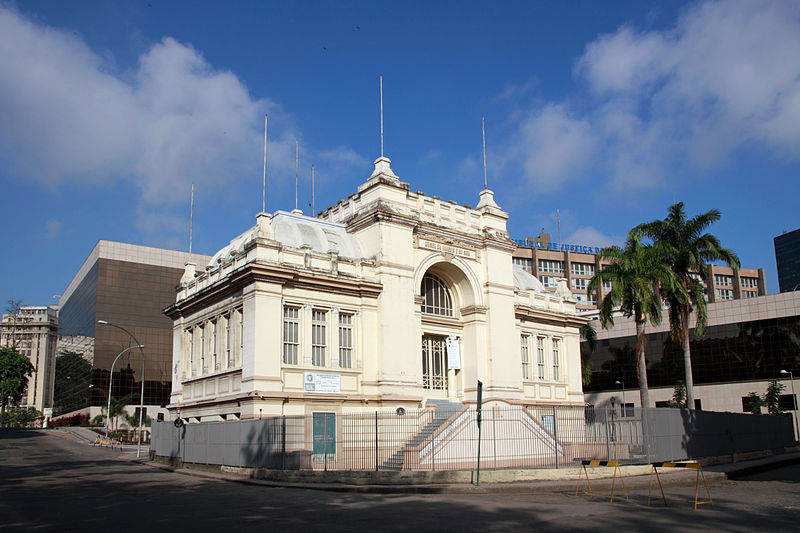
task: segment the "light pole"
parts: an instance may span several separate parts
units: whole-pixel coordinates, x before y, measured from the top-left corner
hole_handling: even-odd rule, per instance
[[[625,392],[625,389],[624,382],[618,380],[614,383],[622,386],[622,416],[625,417],[626,415]]]
[[[796,432],[796,441],[797,439],[797,430],[800,430],[800,426],[798,424],[797,402],[794,389],[793,379],[793,375],[791,371],[787,371],[782,369],[780,372],[782,374],[789,374],[790,378],[791,387],[793,402],[793,410]]]
[[[144,414],[143,407],[144,385],[144,355],[142,350],[141,354],[142,358],[141,387],[140,401],[139,420],[139,437],[137,445],[137,458],[140,458],[140,453],[143,429],[143,418]],[[138,347],[141,350],[144,346],[140,344],[133,334],[123,327],[103,320],[96,321],[100,324],[106,325],[120,329],[126,333],[137,343]],[[109,384],[109,410],[110,408],[110,390],[111,386]],[[112,373],[113,371],[113,363],[112,365]]]
[[[111,366],[109,379],[108,398],[107,412],[106,423],[106,436],[109,437],[110,435],[110,419],[111,397],[111,393],[113,381],[113,369],[115,364],[120,357],[127,352],[132,349],[137,348],[143,348],[142,344],[137,346],[131,346],[121,351],[116,357],[113,361]]]

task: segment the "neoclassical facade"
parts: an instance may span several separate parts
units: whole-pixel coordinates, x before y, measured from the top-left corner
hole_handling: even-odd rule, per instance
[[[466,404],[476,402],[478,379],[483,383],[483,399],[522,405],[583,405],[578,329],[586,320],[576,315],[575,302],[563,279],[555,293],[548,293],[534,276],[512,267],[513,244],[506,230],[508,215],[497,206],[490,190],[482,190],[476,209],[413,192],[392,171],[388,157],[376,159],[374,172],[356,193],[312,218],[295,212],[258,213],[256,224],[215,254],[208,265],[187,264],[174,304],[164,312],[174,321],[171,414],[192,422],[306,414],[321,410],[340,412],[381,409],[417,409],[435,400]]]

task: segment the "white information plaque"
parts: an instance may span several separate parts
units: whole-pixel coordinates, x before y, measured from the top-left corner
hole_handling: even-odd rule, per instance
[[[341,393],[341,378],[340,374],[332,373],[308,372],[304,372],[304,388],[305,392],[316,393]]]

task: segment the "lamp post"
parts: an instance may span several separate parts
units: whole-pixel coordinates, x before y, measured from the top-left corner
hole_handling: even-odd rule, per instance
[[[111,393],[113,381],[113,369],[115,364],[120,357],[127,352],[132,349],[137,348],[143,348],[142,344],[137,346],[130,346],[119,353],[113,361],[111,366],[109,379],[108,398],[107,412],[106,423],[106,436],[109,437],[110,433],[110,419],[111,397]]]
[[[622,386],[622,416],[625,417],[626,415],[625,392],[625,386],[623,381],[618,380],[614,383]]]
[[[140,453],[143,429],[143,418],[144,414],[143,407],[144,385],[144,355],[141,351],[142,361],[140,405],[139,416],[139,436],[137,446],[137,458],[140,458]],[[141,350],[144,346],[140,344],[133,334],[123,327],[109,322],[105,320],[98,320],[97,323],[114,327],[123,331],[129,335],[138,346],[137,347]],[[110,390],[111,386],[109,384],[109,416],[110,414]],[[113,371],[113,362],[112,364],[112,373]]]
[[[798,422],[797,415],[798,417],[797,408],[797,402],[794,389],[793,379],[793,375],[791,371],[787,371],[782,369],[780,372],[782,374],[789,374],[790,378],[791,387],[793,402],[793,412],[795,424],[796,432],[795,430],[796,436],[797,441],[797,430],[800,430],[800,426],[798,426]]]

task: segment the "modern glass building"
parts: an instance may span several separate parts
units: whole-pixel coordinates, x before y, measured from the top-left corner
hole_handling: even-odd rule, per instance
[[[60,298],[59,307],[58,352],[56,360],[56,379],[54,399],[55,415],[96,407],[90,414],[99,414],[99,407],[106,405],[112,361],[124,350],[142,343],[144,350],[130,349],[119,358],[113,368],[112,398],[135,395],[138,406],[142,382],[144,378],[144,405],[151,407],[147,414],[153,417],[154,409],[169,402],[171,386],[172,322],[162,311],[174,302],[177,287],[187,262],[208,263],[210,256],[100,240],[96,245]],[[98,324],[98,320],[107,321],[108,325]]]
[[[774,244],[778,276],[779,288],[780,292],[785,292],[794,291],[800,289],[800,228],[774,238]]]
[[[800,380],[790,381],[789,377],[800,378],[800,291],[708,304],[708,328],[703,337],[696,337],[692,329],[690,340],[695,397],[701,401],[696,406],[708,410],[743,412],[743,399],[750,391],[763,395],[768,380],[779,379],[785,386],[783,393],[789,395],[784,402],[788,409],[792,409],[791,387],[800,393]],[[604,403],[614,396],[617,401],[621,400],[622,384],[627,391],[627,402],[639,403],[638,382],[634,355],[636,343],[635,325],[632,320],[618,316],[612,329],[602,330],[597,320],[591,322],[598,334],[597,350],[591,355],[592,375],[590,384],[584,387],[585,399],[592,404]],[[670,337],[666,311],[662,324],[655,328],[648,323],[646,352],[648,383],[651,390],[651,400],[658,406],[671,398],[676,381],[684,379],[683,355],[681,346]]]

